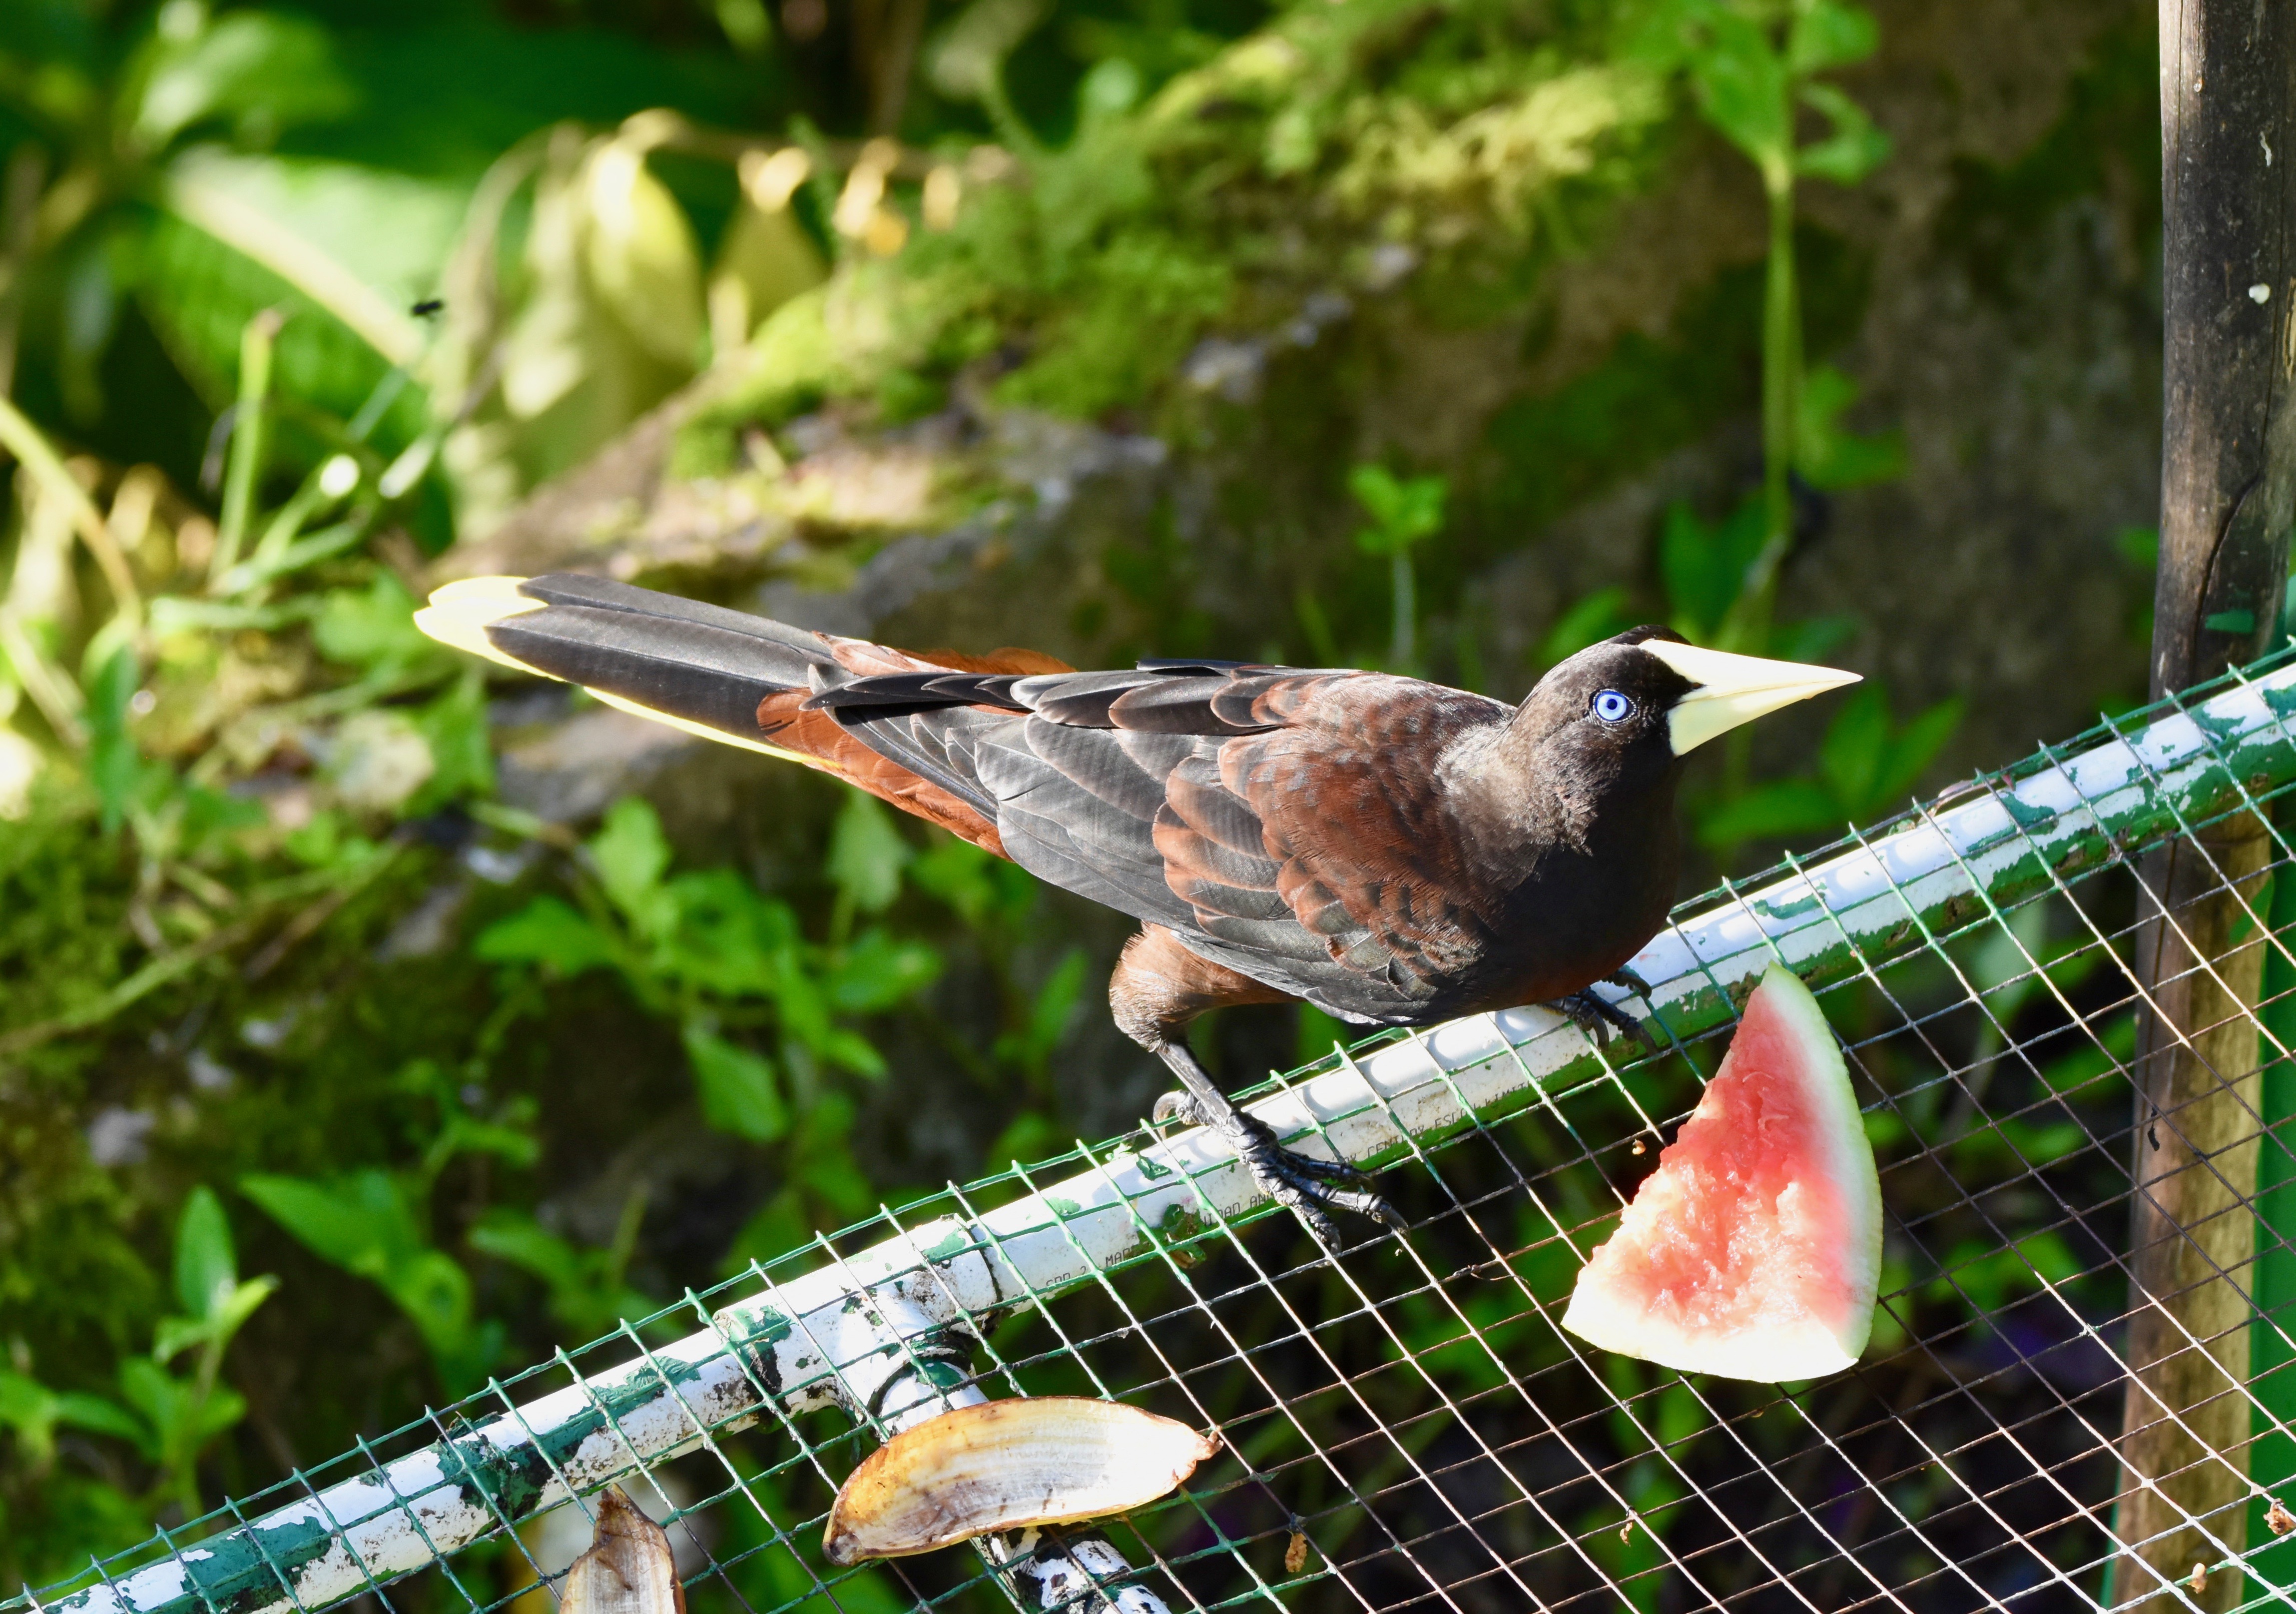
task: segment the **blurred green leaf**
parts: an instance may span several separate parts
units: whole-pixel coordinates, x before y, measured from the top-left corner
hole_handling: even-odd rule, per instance
[[[996,1057],[1018,1067],[1033,1081],[1041,1081],[1083,998],[1089,970],[1089,960],[1081,947],[1069,949],[1031,1001],[1027,1017],[1019,1029],[999,1036],[994,1049]]]
[[[87,692],[86,722],[89,738],[88,774],[102,805],[102,823],[107,833],[118,829],[135,801],[147,769],[130,730],[132,701],[142,675],[134,645],[122,643],[105,659]]]
[[[132,119],[133,133],[149,149],[157,150],[195,124],[216,119],[229,120],[243,141],[264,144],[291,125],[339,119],[356,109],[357,89],[340,71],[328,30],[312,19],[253,10],[228,12],[185,38],[172,38],[163,28],[157,37]]]
[[[609,899],[641,935],[657,940],[666,936],[676,918],[676,907],[660,887],[671,854],[653,807],[640,796],[620,798],[609,809],[600,832],[586,844],[590,861]]]
[[[1833,648],[1852,638],[1861,627],[1858,618],[1844,615],[1824,615],[1777,624],[1771,629],[1767,654],[1777,659],[1805,663],[1821,663]]]
[[[1745,589],[1749,569],[1762,548],[1766,534],[1765,514],[1759,499],[1744,500],[1721,523],[1710,525],[1700,520],[1685,501],[1669,506],[1660,531],[1659,569],[1677,630],[1693,641],[1705,642],[1719,628]]]
[[[873,914],[887,909],[898,894],[902,871],[915,854],[896,828],[890,814],[873,795],[849,788],[833,828],[827,861],[828,877],[849,902],[861,912]]]
[[[1886,691],[1878,680],[1867,680],[1843,699],[1823,739],[1819,761],[1819,774],[1836,803],[1851,804],[1849,811],[1854,813],[1874,795],[1890,753],[1892,726]]]
[[[972,0],[927,47],[927,71],[934,86],[946,95],[959,100],[987,101],[999,96],[1003,62],[1037,25],[1045,12],[1044,0]]]
[[[34,1469],[45,1469],[54,1457],[54,1431],[60,1425],[110,1436],[143,1448],[150,1437],[144,1422],[125,1409],[100,1396],[80,1392],[54,1392],[26,1375],[0,1368],[0,1426],[14,1433]]]
[[[417,602],[392,572],[379,568],[364,589],[337,589],[324,594],[311,625],[314,643],[326,659],[378,675],[437,660],[441,647],[414,627],[413,617]]]
[[[644,1317],[658,1308],[654,1301],[623,1280],[645,1206],[644,1191],[633,1191],[627,1199],[613,1240],[607,1248],[581,1248],[543,1227],[530,1213],[504,1206],[492,1206],[472,1229],[467,1239],[473,1248],[518,1266],[540,1279],[548,1289],[551,1314],[575,1341],[586,1341],[600,1337],[623,1321]]]
[[[832,1026],[822,1031],[812,1042],[816,1050],[830,1062],[851,1073],[874,1080],[889,1075],[889,1067],[877,1048],[858,1032],[844,1027]]]
[[[235,1251],[223,1206],[212,1190],[203,1185],[194,1189],[187,1198],[178,1223],[173,1274],[177,1298],[186,1316],[203,1319],[210,1316],[238,1286]]]
[[[703,295],[698,249],[684,210],[647,169],[643,152],[636,145],[619,140],[602,143],[586,166],[583,181],[586,266],[599,302],[656,361],[689,371],[702,362]]]
[[[1718,4],[1705,9],[1702,41],[1691,56],[1688,68],[1702,111],[1716,128],[1745,153],[1775,185],[1791,175],[1791,86],[1788,66],[1760,26],[1731,9]]]
[[[724,869],[676,875],[664,884],[664,893],[676,917],[666,942],[652,955],[654,968],[702,990],[729,997],[772,995],[791,974],[801,969],[799,926],[794,914],[784,902],[760,895],[739,873]]]
[[[1864,437],[1841,428],[1839,416],[1857,399],[1857,383],[1831,365],[1818,365],[1807,374],[1799,395],[1799,416],[1795,443],[1796,468],[1808,483],[1823,490],[1838,490],[1897,478],[1905,474],[1906,462],[1902,434],[1895,432]]]
[[[1835,0],[1806,0],[1796,6],[1788,34],[1787,60],[1791,71],[1800,77],[1863,62],[1879,49],[1879,27],[1872,14],[1861,7],[1840,4]]]
[[[1802,87],[1800,99],[1828,119],[1832,129],[1824,138],[1798,150],[1793,158],[1796,172],[1847,185],[1864,180],[1890,156],[1892,145],[1887,135],[1874,125],[1869,114],[1843,92],[1832,85],[1812,84]]]
[[[1873,797],[1865,804],[1864,817],[1901,806],[1926,769],[1958,729],[1966,707],[1963,697],[1955,696],[1925,709],[1905,725],[1893,740],[1888,762],[1878,778]]]
[[[1719,855],[1749,840],[1784,839],[1816,832],[1840,830],[1846,822],[1829,791],[1814,779],[1783,779],[1755,786],[1734,800],[1726,801],[1699,815],[1696,832],[1701,844]]]
[[[948,906],[972,928],[1013,923],[1031,910],[1039,897],[1039,886],[1026,871],[953,835],[935,831],[931,846],[908,867],[911,882]]]
[[[1449,483],[1441,474],[1399,479],[1382,465],[1370,464],[1357,465],[1349,474],[1349,491],[1373,518],[1375,526],[1357,531],[1356,544],[1366,554],[1385,556],[1402,552],[1442,529]]]
[[[578,910],[554,895],[535,897],[525,908],[488,926],[472,943],[474,955],[488,962],[537,964],[562,977],[571,977],[591,968],[618,967],[620,956],[611,939]]]
[[[406,803],[406,813],[414,816],[468,797],[491,795],[495,782],[493,756],[483,681],[475,670],[468,670],[443,695],[413,711],[413,723],[427,745],[433,762],[433,773]]]
[[[836,953],[827,972],[826,989],[831,1004],[840,1013],[857,1014],[881,1011],[906,999],[938,978],[943,962],[938,951],[922,942],[899,939],[882,928],[873,927]]]
[[[758,1054],[727,1042],[700,1022],[689,1020],[681,1029],[681,1036],[693,1069],[705,1121],[717,1130],[758,1143],[775,1141],[789,1130],[789,1111],[782,1097],[773,1065]]]
[[[1296,1066],[1305,1066],[1329,1057],[1335,1047],[1344,1047],[1358,1034],[1349,1025],[1312,1004],[1302,1001],[1297,1009],[1294,1060]]]
[[[239,1187],[247,1197],[323,1260],[361,1276],[380,1280],[416,1257],[427,1244],[398,1184],[384,1172],[368,1168],[327,1182],[258,1173],[242,1179]]]
[[[1542,640],[1535,658],[1541,667],[1552,667],[1578,652],[1636,625],[1628,610],[1628,590],[1622,586],[1614,586],[1594,592],[1566,610]]]
[[[430,1247],[405,1187],[386,1172],[368,1168],[325,1182],[259,1173],[242,1179],[242,1191],[321,1259],[378,1285],[415,1327],[449,1392],[460,1394],[479,1380],[499,1352],[504,1334],[499,1321],[474,1321],[470,1278],[454,1259]]]

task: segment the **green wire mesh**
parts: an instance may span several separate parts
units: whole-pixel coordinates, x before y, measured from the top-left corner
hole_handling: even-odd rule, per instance
[[[2192,1585],[2151,1571],[2114,1531],[2125,1405],[2130,1211],[2144,1151],[2178,1116],[2137,1110],[2129,1067],[2144,999],[2133,969],[2140,931],[2181,924],[2136,876],[2138,853],[2274,805],[2296,782],[2296,664],[2267,663],[1964,786],[1814,857],[1686,906],[1641,961],[1662,1048],[1597,1047],[1538,1010],[1372,1041],[1272,1084],[1260,1114],[1374,1165],[1409,1226],[1325,1256],[1205,1141],[1139,1132],[906,1206],[506,1381],[3,1609],[119,1614],[308,1614],[355,1601],[374,1614],[552,1614],[557,1578],[589,1539],[590,1495],[615,1482],[668,1526],[693,1614],[1021,1608],[1162,1610],[2097,1608],[2200,1600],[2210,1577],[2237,1577],[2240,1608],[2296,1602],[2296,1540],[2281,1548],[2276,1487],[2296,1498],[2295,1169],[2277,1124],[2296,1109],[2296,964],[2277,937],[2296,926],[2296,848],[2275,828],[2266,869],[2216,884],[2243,908],[2232,948],[2266,950],[2259,1078],[2239,1086],[2256,1167],[2254,1258],[2207,1277],[2242,1294],[2250,1449],[2201,1457],[2247,1468],[2236,1501],[2179,1525],[2210,1544]],[[1843,1042],[1881,1167],[1887,1232],[1880,1314],[1864,1362],[1832,1379],[1775,1388],[1680,1374],[1592,1350],[1556,1326],[1576,1274],[1714,1070],[1746,989],[1774,956],[1809,979]],[[1048,1533],[843,1570],[823,1560],[818,1538],[836,1485],[890,1429],[965,1399],[1054,1393],[1119,1398],[1221,1433],[1225,1447],[1176,1495],[1093,1532]]]

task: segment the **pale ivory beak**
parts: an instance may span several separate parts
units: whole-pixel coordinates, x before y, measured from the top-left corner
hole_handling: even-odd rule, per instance
[[[1669,713],[1669,736],[1672,753],[1680,756],[1723,733],[1782,707],[1837,688],[1861,681],[1861,675],[1834,669],[1742,655],[1662,640],[1645,640],[1638,647],[1653,655],[1697,686],[1679,699]]]

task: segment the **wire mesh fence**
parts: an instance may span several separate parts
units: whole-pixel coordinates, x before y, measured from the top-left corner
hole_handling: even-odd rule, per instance
[[[1277,1083],[1253,1108],[1278,1131],[1376,1167],[1409,1225],[1325,1255],[1203,1135],[1141,1132],[907,1206],[488,1390],[14,1604],[74,1614],[309,1614],[359,1598],[378,1614],[548,1614],[601,1486],[617,1482],[668,1526],[693,1614],[1003,1608],[1396,1610],[2248,1607],[2296,1603],[2296,1521],[2274,1494],[2296,1491],[2296,1175],[2280,1125],[2296,1108],[2296,965],[2278,935],[2296,928],[2296,851],[2272,817],[2296,778],[2296,664],[2267,664],[1963,787],[1806,861],[1692,904],[1636,961],[1659,1049],[1599,1048],[1544,1010],[1513,1011],[1375,1040]],[[1775,1388],[1673,1372],[1591,1349],[1557,1326],[1574,1279],[1716,1066],[1743,997],[1773,959],[1808,980],[1841,1038],[1880,1165],[1887,1229],[1880,1314],[1864,1361],[1832,1379]],[[1171,1498],[1123,1519],[843,1570],[818,1550],[836,1485],[890,1431],[982,1397],[1065,1393],[1120,1398],[1221,1434],[1224,1449]],[[2164,1104],[2147,1060],[2202,1072]]]

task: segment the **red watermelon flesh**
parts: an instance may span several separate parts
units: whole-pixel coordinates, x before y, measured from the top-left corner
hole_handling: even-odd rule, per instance
[[[1617,1233],[1582,1268],[1563,1325],[1595,1346],[1686,1371],[1768,1382],[1809,1379],[1850,1366],[1866,1346],[1882,1256],[1879,1177],[1839,1048],[1813,996],[1793,974],[1773,966],[1749,1000],[1733,1042],[1695,1109],[1624,1212]]]

